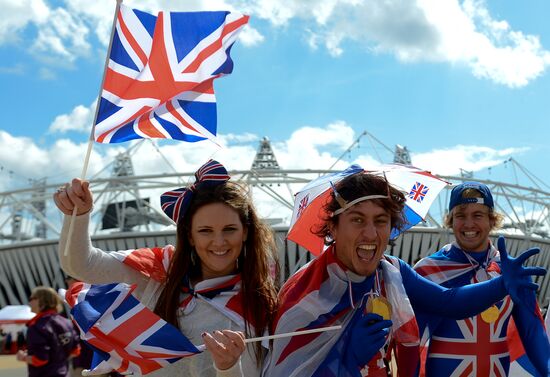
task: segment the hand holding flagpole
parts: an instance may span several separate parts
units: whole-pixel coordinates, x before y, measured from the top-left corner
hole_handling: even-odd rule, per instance
[[[95,113],[93,121],[84,162],[83,168],[80,176],[83,181],[86,178],[87,170],[94,141],[95,125],[97,120],[99,109],[100,100],[101,98],[109,60],[112,46],[113,38],[116,27],[116,21],[119,10],[123,0],[115,0],[117,2],[113,20],[109,45],[106,56],[104,65],[103,76],[99,91],[98,97],[97,97]],[[74,221],[77,214],[77,207],[75,206],[72,213],[69,225],[65,247],[63,253],[64,257],[68,255],[68,251],[70,247],[70,242],[74,229]]]
[[[285,333],[275,334],[267,336],[248,338],[244,338],[244,343],[248,343],[259,342],[266,340],[270,340],[283,338],[297,336],[328,331],[340,330],[343,327],[340,325],[336,325],[334,326],[330,326],[312,329],[298,331]],[[200,345],[196,347],[203,352],[206,348],[204,344]]]

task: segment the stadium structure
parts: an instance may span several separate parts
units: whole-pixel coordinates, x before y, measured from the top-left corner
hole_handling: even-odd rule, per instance
[[[46,179],[32,181],[31,185],[16,190],[0,192],[0,306],[26,303],[30,290],[39,285],[48,285],[56,289],[64,287],[64,274],[59,265],[57,249],[62,219],[51,198],[54,192],[63,182],[48,183]],[[175,244],[175,226],[160,210],[158,202],[159,194],[170,189],[184,186],[193,180],[193,173],[176,171],[136,176],[132,160],[133,153],[143,144],[154,141],[146,140],[133,146],[120,155],[89,180],[96,201],[92,219],[92,238],[94,245],[104,250],[125,250],[148,246]],[[505,226],[491,237],[506,234],[508,251],[513,256],[531,247],[539,247],[542,251],[528,263],[550,268],[550,193],[548,185],[538,179],[512,158],[505,162],[515,174],[523,176],[523,181],[507,182],[484,179],[464,170],[457,176],[440,176],[451,184],[473,179],[487,184],[493,193],[497,210],[505,215]],[[249,170],[230,171],[233,180],[246,183],[253,192],[253,197],[267,201],[267,208],[278,208],[265,218],[275,231],[283,280],[312,258],[311,254],[285,238],[293,206],[293,195],[309,181],[321,175],[334,172],[335,163],[327,169],[288,170],[280,166],[269,140],[265,137],[260,143]],[[424,222],[399,236],[388,252],[411,264],[453,240],[452,232],[442,226],[450,191],[446,189],[439,195]],[[372,147],[371,155],[376,155],[381,163],[411,164],[410,154],[406,147],[395,145],[393,149],[385,145],[373,135],[365,130],[337,160],[343,161],[364,144]],[[540,286],[538,297],[540,304],[546,307],[550,300],[550,274],[535,280]],[[383,152],[390,157],[382,160],[378,152]]]

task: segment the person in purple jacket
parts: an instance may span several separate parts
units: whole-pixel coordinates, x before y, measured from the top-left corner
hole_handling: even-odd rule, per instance
[[[27,323],[27,350],[22,350],[17,353],[17,360],[28,363],[28,377],[66,377],[70,375],[69,358],[78,355],[80,351],[79,338],[70,321],[59,314],[61,310],[61,301],[54,289],[47,287],[39,286],[32,290],[29,302],[32,311],[37,314],[34,318]]]

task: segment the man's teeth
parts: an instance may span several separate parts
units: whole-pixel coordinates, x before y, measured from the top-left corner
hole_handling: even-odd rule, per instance
[[[376,245],[360,245],[359,244],[358,249],[368,250],[372,250],[376,249]]]
[[[475,237],[477,234],[477,232],[471,231],[467,232],[464,232],[464,235],[467,237]]]
[[[357,247],[358,251],[358,255],[361,259],[365,259],[369,260],[374,256],[376,249],[376,245],[360,245]]]

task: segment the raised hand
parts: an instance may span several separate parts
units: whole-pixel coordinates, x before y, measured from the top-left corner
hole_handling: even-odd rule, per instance
[[[71,215],[76,205],[77,211],[76,215],[81,215],[89,212],[93,206],[93,198],[90,190],[89,189],[89,182],[74,178],[70,184],[68,183],[61,187],[54,193],[53,198],[56,205],[61,212],[67,215]]]
[[[238,362],[241,355],[245,349],[245,337],[242,332],[227,330],[215,331],[211,334],[206,332],[202,334],[203,339],[206,347],[210,352],[216,368],[220,370],[225,370],[231,368]]]
[[[358,366],[362,366],[368,363],[384,345],[388,337],[392,324],[392,320],[384,320],[380,315],[372,313],[368,313],[359,318],[351,331],[350,343],[347,349],[349,354],[351,352]]]
[[[497,246],[500,253],[501,263],[501,270],[505,286],[513,301],[517,304],[524,304],[531,308],[534,304],[533,296],[538,288],[537,284],[533,283],[530,276],[545,276],[546,270],[541,267],[524,267],[523,264],[528,258],[541,252],[539,248],[532,248],[525,251],[515,258],[509,256],[506,249],[505,238],[500,236],[497,242]]]

